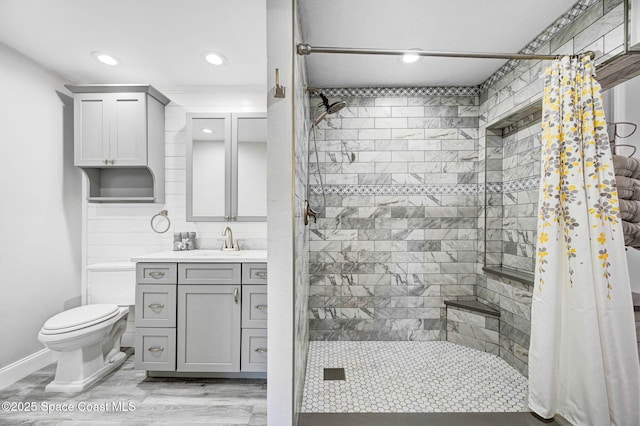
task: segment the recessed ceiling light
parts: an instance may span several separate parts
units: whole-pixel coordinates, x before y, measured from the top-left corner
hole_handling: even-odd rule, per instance
[[[404,53],[402,57],[402,61],[405,63],[414,63],[420,59],[420,56],[416,53]],[[410,49],[418,51],[420,49]]]
[[[203,56],[204,60],[211,64],[216,66],[221,65],[225,62],[226,62],[226,58],[222,55],[218,53],[209,51],[203,53]]]
[[[102,63],[110,66],[114,66],[118,65],[119,61],[113,56],[103,52],[96,51],[92,52],[91,51],[91,56],[95,59]]]
[[[208,128],[203,128],[202,131],[204,133],[210,134],[213,133],[213,130],[212,130]]]

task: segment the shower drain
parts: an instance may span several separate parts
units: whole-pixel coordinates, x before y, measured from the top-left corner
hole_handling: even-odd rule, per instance
[[[343,368],[324,368],[324,380],[345,380],[345,369]]]

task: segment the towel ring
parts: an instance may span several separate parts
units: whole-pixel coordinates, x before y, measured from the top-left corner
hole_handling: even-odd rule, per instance
[[[171,222],[168,216],[168,210],[162,210],[153,216],[150,221],[150,225],[153,231],[157,233],[163,233],[167,232],[171,225]]]

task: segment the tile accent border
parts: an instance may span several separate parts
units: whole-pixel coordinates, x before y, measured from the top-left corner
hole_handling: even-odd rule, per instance
[[[478,185],[474,184],[453,184],[449,185],[444,184],[440,185],[324,185],[326,195],[473,195],[478,193]],[[322,194],[321,185],[311,185],[310,192],[317,195]]]
[[[322,92],[329,97],[411,97],[434,96],[479,96],[481,92],[479,86],[434,86],[432,87],[366,87],[344,88],[322,88]],[[314,93],[312,96],[317,97]]]
[[[554,36],[576,20],[580,16],[590,7],[599,0],[580,0],[572,6],[570,10],[566,12],[529,43],[518,53],[527,54],[533,54]],[[510,60],[482,83],[479,86],[480,92],[483,93],[517,67],[523,61],[519,60]]]
[[[478,96],[482,94],[516,68],[523,61],[519,60],[510,60],[478,86],[442,86],[420,87],[365,87],[343,88],[322,88],[323,93],[329,97],[403,97],[410,96],[415,97],[438,96]],[[588,9],[599,0],[580,0],[566,12],[517,53],[528,54],[533,54],[557,34],[572,23]],[[312,97],[318,96],[312,93]]]
[[[484,191],[485,185],[481,184],[450,184],[428,185],[406,185],[399,184],[395,185],[324,185],[325,195],[360,195],[364,196],[373,195],[472,195],[478,194]],[[539,188],[539,176],[534,176],[501,183],[487,183],[487,193],[510,193],[524,191],[535,190]],[[316,184],[309,187],[311,194],[318,195],[322,194],[321,186]]]

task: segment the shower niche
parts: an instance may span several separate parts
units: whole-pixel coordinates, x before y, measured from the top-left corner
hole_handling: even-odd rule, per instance
[[[483,271],[528,284],[533,284],[536,245],[537,209],[540,174],[541,102],[537,102],[526,108],[486,128],[484,204],[484,260]]]

